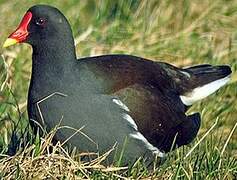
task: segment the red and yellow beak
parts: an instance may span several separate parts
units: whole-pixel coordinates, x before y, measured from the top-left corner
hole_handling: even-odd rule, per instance
[[[29,33],[27,29],[30,22],[32,18],[32,14],[31,12],[27,12],[24,16],[21,22],[18,27],[7,39],[4,43],[3,46],[3,48],[13,45],[17,43],[24,42],[26,39]]]

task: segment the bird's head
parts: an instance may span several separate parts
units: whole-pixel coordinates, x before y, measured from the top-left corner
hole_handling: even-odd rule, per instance
[[[41,45],[41,46],[49,42],[55,43],[59,41],[67,40],[67,37],[71,39],[72,34],[70,26],[66,18],[65,17],[57,8],[46,5],[36,5],[32,7],[27,11],[18,27],[7,39],[4,44],[3,47],[7,47],[13,45],[17,43],[21,43],[23,42],[31,44],[33,46]]]

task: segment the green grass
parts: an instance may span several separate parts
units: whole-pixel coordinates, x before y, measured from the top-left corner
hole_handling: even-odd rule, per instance
[[[1,16],[0,21],[1,32],[0,41],[2,44],[6,38],[16,27],[27,9],[33,4],[44,3],[53,5],[61,9],[69,20],[72,26],[76,43],[78,57],[112,53],[118,53],[131,54],[157,60],[165,61],[180,66],[186,66],[203,63],[218,64],[227,64],[231,65],[233,72],[232,80],[229,84],[213,95],[198,103],[190,109],[189,113],[199,111],[202,115],[201,129],[196,140],[189,145],[181,148],[169,154],[163,165],[152,171],[146,169],[139,163],[126,170],[107,168],[100,165],[79,163],[75,155],[69,156],[59,147],[55,147],[55,154],[48,155],[47,149],[49,145],[34,143],[23,150],[18,152],[18,156],[10,157],[2,157],[0,161],[0,177],[5,178],[9,177],[22,179],[35,176],[40,177],[56,177],[63,179],[77,177],[100,179],[138,178],[191,179],[237,179],[237,135],[236,131],[237,115],[237,58],[237,0],[195,0],[191,1],[185,0],[176,1],[168,0],[161,1],[153,0],[120,0],[116,1],[102,0],[73,1],[59,0],[52,1],[26,0],[18,1],[0,0],[0,7]],[[0,114],[0,142],[2,153],[6,152],[8,148],[7,144],[12,134],[17,137],[23,134],[26,140],[25,129],[28,125],[26,108],[27,92],[31,68],[31,47],[22,44],[6,49],[1,49],[0,52],[3,56],[0,60]],[[37,157],[32,157],[32,152],[37,152]],[[41,167],[41,163],[45,163],[45,169]],[[187,158],[186,155],[190,152],[192,152]],[[211,131],[206,134],[211,127]]]

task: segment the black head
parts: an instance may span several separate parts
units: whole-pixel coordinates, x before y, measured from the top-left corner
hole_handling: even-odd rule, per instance
[[[8,41],[9,43],[5,43],[4,45],[5,47],[14,44],[18,42],[25,42],[30,44],[34,47],[55,43],[60,42],[62,43],[66,41],[72,41],[73,44],[73,41],[72,32],[69,24],[67,20],[63,14],[56,8],[51,6],[45,5],[35,5],[28,10],[22,20],[18,28],[9,36]]]

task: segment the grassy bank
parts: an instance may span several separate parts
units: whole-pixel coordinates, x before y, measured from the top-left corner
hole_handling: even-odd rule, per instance
[[[176,1],[168,0],[163,1],[151,0],[129,0],[111,1],[107,0],[69,1],[64,0],[46,1],[33,0],[12,1],[0,0],[0,7],[1,16],[0,21],[1,32],[0,41],[2,44],[6,38],[16,27],[27,9],[34,4],[43,3],[54,5],[60,9],[69,20],[73,29],[77,50],[78,57],[115,53],[131,54],[161,61],[165,61],[181,67],[204,63],[215,64],[230,64],[234,73],[231,82],[215,94],[196,104],[190,109],[189,113],[199,111],[202,116],[201,129],[196,140],[188,146],[179,149],[169,154],[165,163],[155,171],[148,171],[138,164],[129,169],[107,168],[100,165],[100,160],[90,164],[79,163],[76,156],[67,154],[58,144],[53,154],[48,154],[49,143],[46,141],[39,144],[35,141],[24,149],[18,152],[17,156],[10,156],[4,155],[8,150],[8,144],[12,134],[17,137],[22,136],[28,140],[28,124],[26,108],[27,92],[31,69],[31,48],[24,44],[0,50],[1,55],[0,64],[0,143],[3,156],[0,160],[0,177],[5,178],[10,177],[15,178],[19,177],[23,179],[31,178],[56,177],[63,179],[67,177],[74,178],[78,177],[85,178],[142,178],[146,177],[172,179],[237,179],[237,135],[236,131],[237,115],[237,59],[237,0],[195,0],[191,1],[185,0]],[[36,152],[37,156],[32,156],[32,151]],[[11,141],[11,146],[15,145]]]

